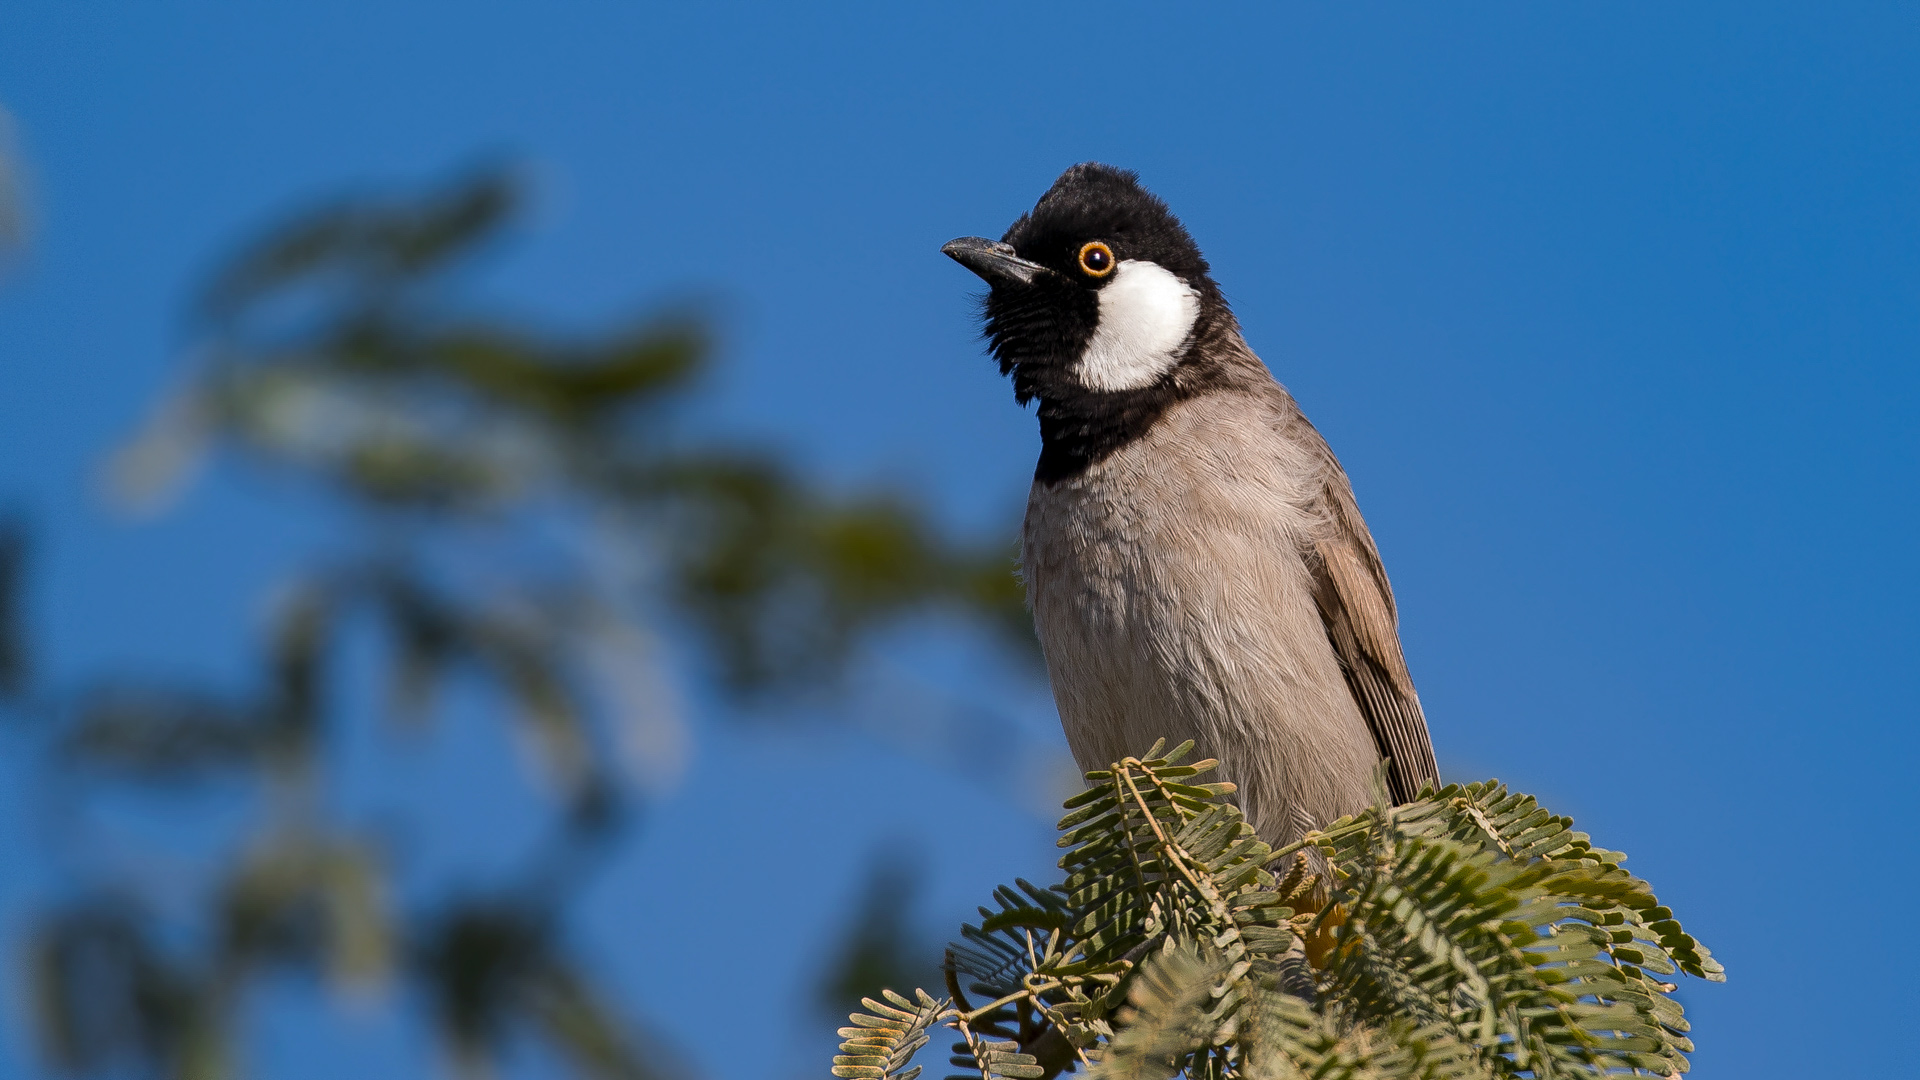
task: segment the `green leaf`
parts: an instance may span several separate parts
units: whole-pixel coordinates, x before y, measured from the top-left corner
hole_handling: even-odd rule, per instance
[[[1693,1047],[1680,1006],[1646,971],[1718,977],[1719,969],[1643,883],[1561,817],[1494,782],[1443,788],[1407,805],[1376,808],[1309,836],[1332,877],[1317,883],[1297,855],[1279,881],[1265,867],[1277,859],[1218,788],[1189,781],[1208,761],[1185,767],[1158,745],[1144,759],[1128,758],[1087,774],[1088,787],[1067,800],[1060,824],[1064,882],[1051,889],[1003,888],[947,954],[953,1025],[964,1035],[953,1061],[974,1076],[1050,1076],[1075,1061],[1103,1078],[1229,1077],[1479,1080],[1520,1075],[1579,1076],[1683,1072]],[[1307,935],[1331,935],[1322,967],[1308,964]]]
[[[834,1058],[832,1074],[845,1080],[914,1080],[922,1069],[909,1064],[915,1052],[929,1041],[928,1029],[947,1015],[951,1003],[918,990],[912,1000],[888,989],[880,999],[862,999],[865,1012],[850,1014],[851,1026],[839,1029],[843,1040],[839,1055]]]

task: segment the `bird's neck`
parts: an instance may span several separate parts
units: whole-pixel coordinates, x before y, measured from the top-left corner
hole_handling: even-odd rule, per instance
[[[1183,396],[1170,384],[1158,384],[1138,390],[1073,394],[1057,398],[1041,397],[1037,412],[1043,446],[1035,470],[1035,482],[1051,484],[1075,478],[1124,447],[1147,434],[1163,413]]]
[[[1202,329],[1185,358],[1164,378],[1143,388],[1104,392],[1065,387],[1038,389],[1038,414],[1042,445],[1034,480],[1050,485],[1077,477],[1131,443],[1145,436],[1167,411],[1179,402],[1205,394],[1242,388],[1256,381],[1272,382],[1271,376],[1246,346],[1230,316]]]

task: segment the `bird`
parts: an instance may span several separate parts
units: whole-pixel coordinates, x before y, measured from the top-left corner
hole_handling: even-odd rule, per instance
[[[1393,591],[1346,474],[1325,440],[1247,342],[1199,247],[1174,213],[1130,171],[1090,161],[1070,167],[997,241],[975,236],[951,240],[941,250],[985,281],[983,337],[1022,407],[1034,403],[1042,439],[1020,540],[1020,571],[1066,740],[1082,771],[1105,769],[1165,737],[1216,760],[1246,819],[1268,844],[1284,845],[1373,804],[1383,766],[1387,793],[1398,804],[1439,783],[1428,727],[1402,651]]]

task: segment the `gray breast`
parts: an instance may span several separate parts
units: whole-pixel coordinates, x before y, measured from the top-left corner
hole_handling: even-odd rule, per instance
[[[1277,844],[1367,804],[1378,751],[1343,677],[1314,599],[1305,556],[1323,523],[1324,458],[1288,434],[1291,400],[1276,386],[1270,394],[1236,391],[1208,394],[1172,406],[1147,433],[1076,477],[1032,488],[1024,533],[1022,568],[1065,734],[1080,767],[1091,770],[1144,751],[1158,738],[1196,741],[1199,755],[1220,758],[1223,778],[1239,785],[1241,805],[1263,837]]]

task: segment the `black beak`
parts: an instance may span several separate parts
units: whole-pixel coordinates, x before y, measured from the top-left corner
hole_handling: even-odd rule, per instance
[[[992,285],[1007,283],[1030,284],[1038,275],[1052,273],[1046,267],[1019,257],[1011,245],[978,237],[963,237],[947,242],[940,250]]]

